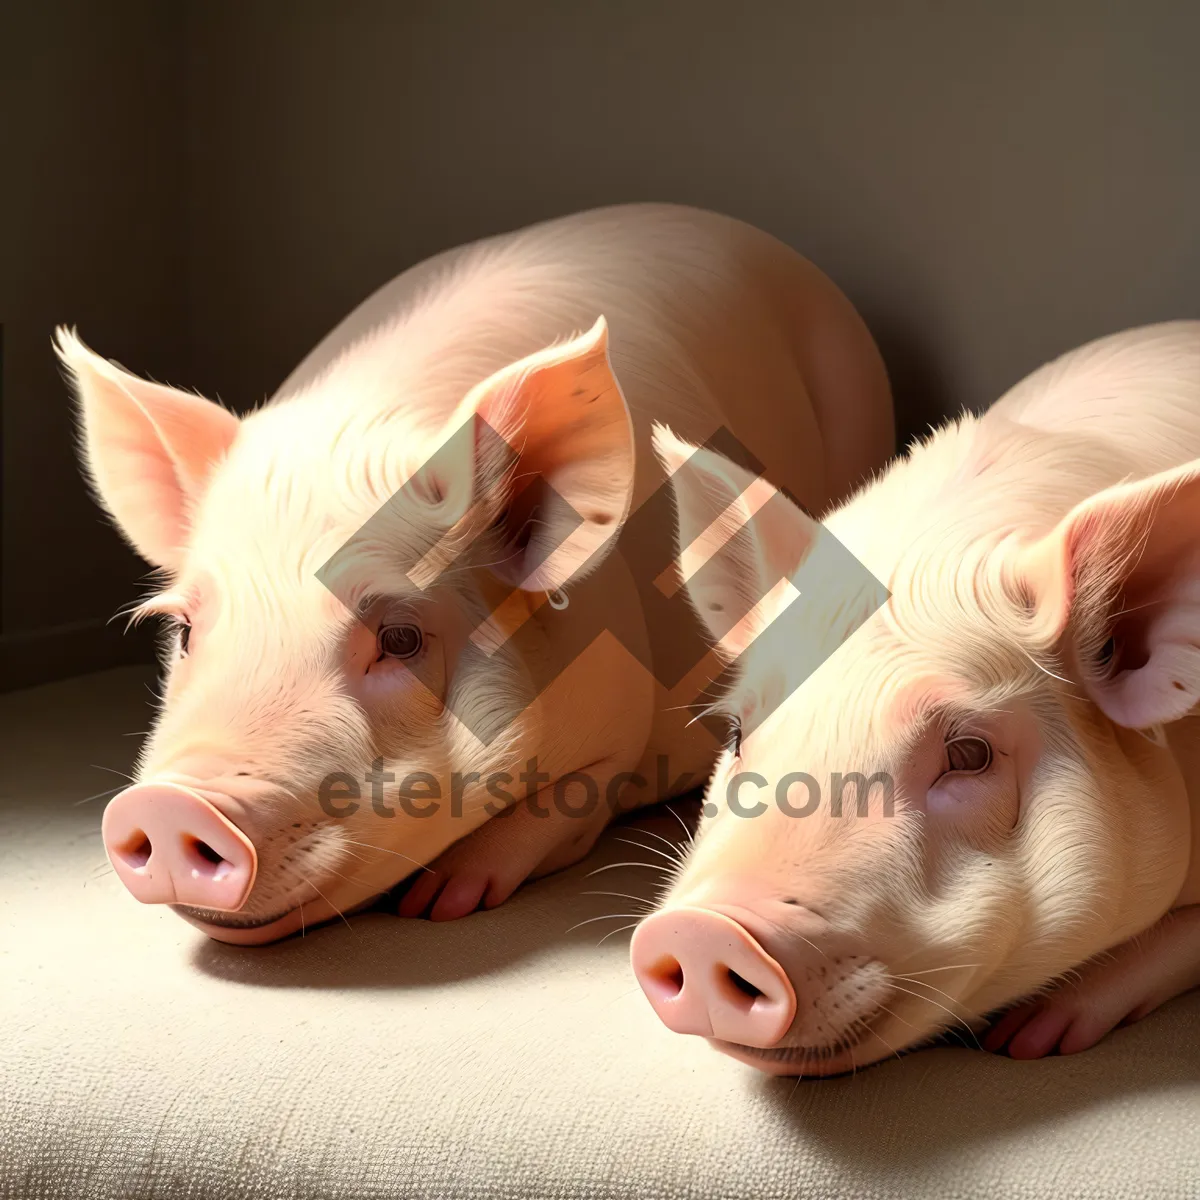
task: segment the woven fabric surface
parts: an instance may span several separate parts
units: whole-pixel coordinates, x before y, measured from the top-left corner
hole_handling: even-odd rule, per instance
[[[592,881],[586,873],[602,863],[655,858],[607,837],[587,864],[526,888],[497,911],[442,926],[372,912],[263,949],[239,949],[211,943],[169,912],[135,905],[105,868],[99,828],[103,800],[78,801],[119,781],[92,765],[128,769],[134,731],[147,728],[147,673],[128,669],[10,695],[0,700],[0,1196],[33,1200],[277,1197],[318,1200],[418,1197],[795,1200],[799,1197],[1074,1197],[1109,1200],[1200,1197],[1200,995],[1187,996],[1083,1055],[1021,1064],[966,1048],[928,1049],[839,1080],[770,1080],[658,1025],[627,969],[627,931],[599,940],[627,920],[575,923],[630,907],[583,892],[596,888],[650,896],[656,872],[624,866]],[[651,827],[666,836],[675,823],[660,814]]]

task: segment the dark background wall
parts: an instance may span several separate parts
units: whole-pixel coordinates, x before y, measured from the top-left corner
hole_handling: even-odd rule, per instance
[[[80,480],[76,462],[71,407],[49,342],[56,323],[72,323],[105,354],[172,382],[186,380],[188,337],[181,280],[185,261],[182,16],[171,5],[148,0],[15,4],[0,0],[0,324],[4,336],[0,380],[3,489],[0,540],[0,686],[17,686],[149,654],[148,637],[123,638],[121,622],[107,623],[117,607],[137,594],[133,582],[146,571],[104,523]]]
[[[246,406],[269,394],[312,344],[373,288],[439,248],[570,210],[628,199],[672,199],[726,210],[769,229],[826,268],[864,312],[889,360],[905,435],[964,405],[980,407],[1050,355],[1123,326],[1200,312],[1200,71],[1200,6],[1189,3],[790,3],[480,2],[204,0],[173,6],[121,2],[99,6],[52,3],[4,20],[8,137],[15,121],[19,171],[0,188],[0,319],[6,323],[4,666],[12,638],[60,644],[59,626],[102,619],[132,593],[137,567],[89,508],[70,461],[65,404],[46,349],[53,320],[77,320],[86,339],[129,365]],[[22,677],[99,664],[118,652],[97,640],[91,657],[57,668],[40,659]],[[48,540],[56,566],[33,570]],[[32,63],[24,41],[47,46]],[[83,32],[62,14],[83,13]]]

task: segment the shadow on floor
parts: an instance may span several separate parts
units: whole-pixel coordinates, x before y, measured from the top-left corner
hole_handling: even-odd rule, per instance
[[[243,948],[204,939],[192,952],[193,966],[211,976],[251,986],[335,988],[431,988],[468,978],[506,971],[525,960],[575,947],[623,956],[627,953],[628,929],[643,909],[651,905],[670,867],[661,837],[677,847],[687,843],[684,826],[662,804],[608,829],[586,861],[554,876],[528,884],[501,907],[449,922],[407,919],[394,916],[394,901],[385,898],[371,909],[268,946]],[[698,813],[699,799],[685,799],[669,806],[691,828]]]
[[[959,1155],[1041,1129],[1061,1129],[1076,1115],[1098,1106],[1130,1104],[1141,1093],[1160,1093],[1159,1103],[1176,1104],[1200,1112],[1200,1038],[1180,1044],[1177,1031],[1200,1027],[1200,992],[1176,999],[1137,1024],[1114,1031],[1096,1047],[1082,1053],[1023,1062],[973,1049],[945,1047],[921,1050],[861,1071],[856,1077],[805,1081],[766,1078],[756,1081],[774,1121],[792,1135],[819,1145],[826,1154],[846,1165],[894,1177],[895,1172],[922,1168],[941,1156]],[[1144,1165],[1148,1183],[1158,1178],[1153,1160]],[[1049,1179],[1042,1194],[1057,1194],[1060,1186]],[[1145,1120],[1146,1110],[1132,1109]]]

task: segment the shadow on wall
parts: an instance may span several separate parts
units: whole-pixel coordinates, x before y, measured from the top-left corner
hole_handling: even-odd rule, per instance
[[[895,404],[897,431],[896,451],[901,451],[913,441],[922,437],[950,416],[956,415],[964,406],[961,400],[957,401],[936,350],[927,334],[923,335],[914,322],[897,312],[864,312],[863,316],[874,337],[886,364]]]
[[[980,407],[1054,354],[1129,325],[1197,314],[1200,74],[1194,70],[1200,6],[1153,0],[1138,5],[942,6],[783,4],[740,7],[706,1],[595,5],[465,0],[451,6],[294,0],[284,20],[273,0],[217,0],[168,6],[145,0],[10,6],[0,53],[7,175],[0,197],[0,315],[7,335],[0,688],[99,667],[143,650],[105,630],[112,609],[132,596],[139,568],[87,499],[73,458],[68,405],[48,347],[55,321],[77,322],[85,339],[132,368],[247,409],[271,393],[302,356],[371,290],[440,249],[560,214],[624,200],[675,200],[730,213],[770,231],[826,270],[866,315],[893,377],[902,439],[967,406]]]

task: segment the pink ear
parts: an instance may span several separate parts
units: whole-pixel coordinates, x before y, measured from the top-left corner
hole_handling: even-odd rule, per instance
[[[678,561],[682,581],[693,607],[722,655],[733,660],[754,640],[753,622],[745,620],[757,604],[770,594],[781,579],[790,579],[807,559],[817,541],[821,526],[767,482],[718,454],[683,441],[664,425],[654,426],[653,446],[671,481],[676,503]]]
[[[202,494],[214,464],[224,455],[239,429],[239,420],[220,406],[202,398],[139,379],[89,350],[72,332],[59,327],[55,345],[58,356],[73,377],[80,407],[85,460],[98,496],[134,548],[152,564],[174,570],[179,567],[187,539],[190,512]]]
[[[1051,533],[1024,553],[1020,572],[1038,599],[1038,610],[1052,637],[1070,630],[1083,684],[1099,708],[1118,724],[1141,729],[1183,718],[1200,700],[1200,470],[1200,461],[1136,482],[1108,488],[1078,505]]]
[[[438,477],[432,490],[443,497],[450,519],[458,521],[473,512],[488,521],[501,515],[514,553],[492,569],[510,583],[530,591],[559,588],[585,568],[597,566],[606,547],[611,547],[632,502],[635,459],[630,415],[608,358],[607,326],[602,316],[587,333],[514,362],[472,388],[447,426],[446,452],[436,455]]]

